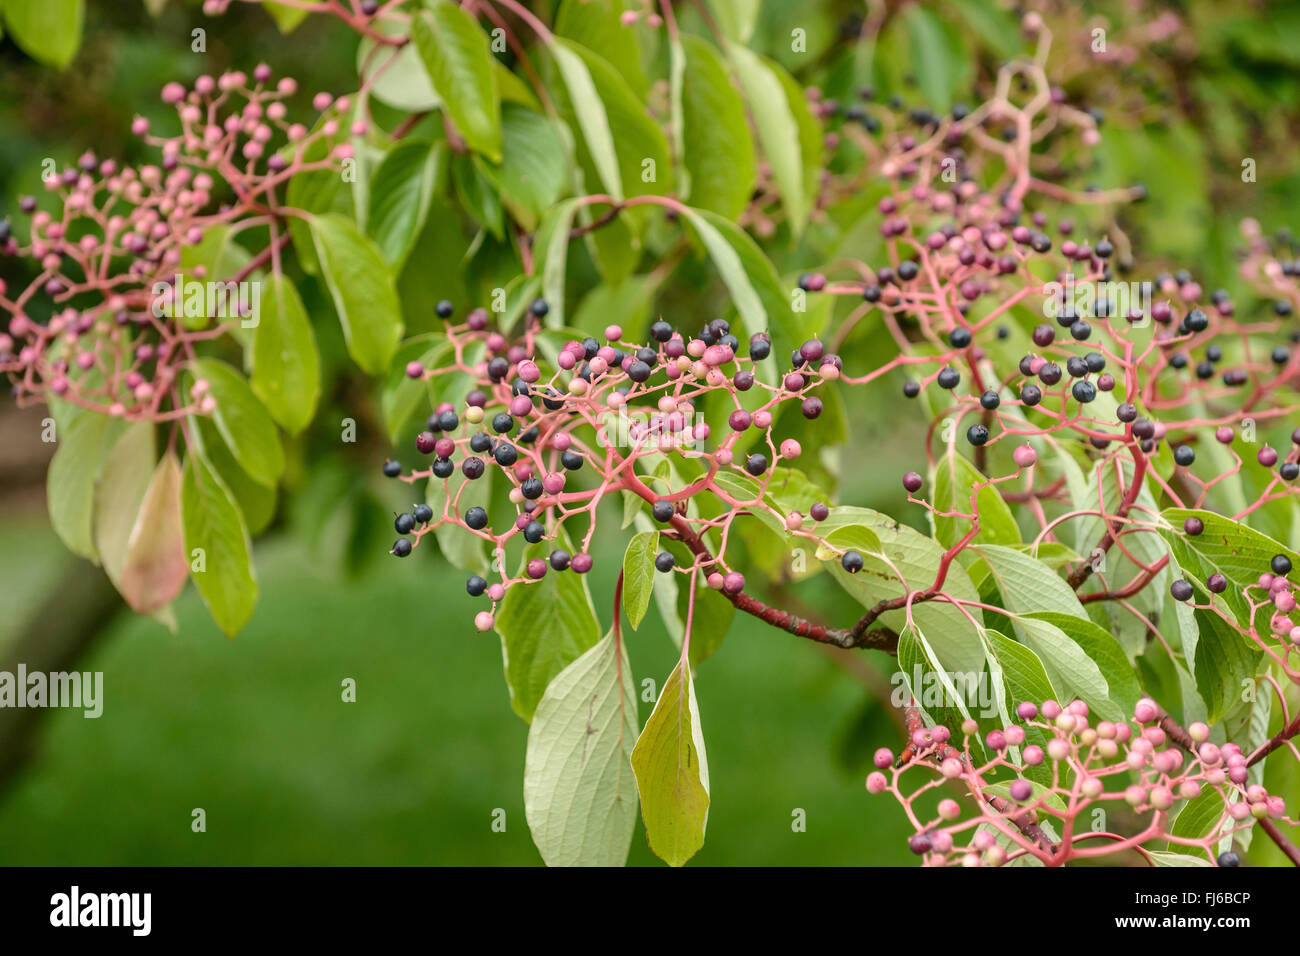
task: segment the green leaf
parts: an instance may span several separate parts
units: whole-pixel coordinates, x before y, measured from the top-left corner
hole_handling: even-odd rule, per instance
[[[569,96],[569,105],[583,134],[579,156],[584,172],[600,181],[614,198],[652,194],[665,195],[673,191],[673,173],[671,153],[666,135],[650,114],[644,101],[633,92],[615,67],[591,50],[566,40],[558,40],[550,48],[562,73]],[[600,102],[600,114],[584,115],[588,92],[595,92]],[[591,84],[591,91],[583,92],[583,72]],[[581,61],[581,73],[572,61],[572,56]],[[612,150],[612,157],[606,154],[607,147]]]
[[[240,511],[228,489],[201,454],[192,448],[186,460],[182,480],[181,501],[185,551],[191,562],[190,571],[198,590],[218,627],[232,638],[250,618],[256,602],[258,589],[251,567],[251,547]]]
[[[1048,567],[1031,556],[1007,547],[992,545],[982,545],[976,547],[977,553],[986,561],[1006,604],[1007,609],[1016,613],[1025,614],[1041,611],[1055,611],[1081,617],[1087,616],[1080,602],[1065,580]]]
[[[1066,701],[1076,698],[1083,699],[1100,718],[1111,720],[1124,720],[1124,710],[1111,699],[1110,687],[1098,664],[1056,624],[1036,616],[1017,616],[1013,618],[1017,631],[1029,647],[1035,651],[1055,687],[1066,695]]]
[[[461,205],[470,216],[486,229],[499,241],[504,239],[505,233],[504,210],[501,197],[486,173],[486,165],[481,158],[470,154],[457,154],[451,160],[451,178]]]
[[[375,241],[384,259],[395,272],[400,271],[426,222],[434,195],[440,168],[446,159],[446,146],[442,143],[434,144],[424,140],[412,139],[399,142],[390,149],[375,171],[370,193],[367,232]]]
[[[180,594],[189,571],[185,549],[181,502],[182,472],[175,453],[168,449],[155,467],[130,534],[118,588],[134,611],[143,614],[152,613],[164,607]]]
[[[712,211],[730,220],[736,219],[749,203],[757,173],[756,157],[743,100],[733,86],[721,56],[711,45],[696,37],[686,36],[681,39],[686,61],[682,92],[683,157],[690,179],[689,198],[695,207]]]
[[[840,550],[855,549],[864,555],[864,569],[853,575],[843,569],[838,554],[819,548],[816,556],[824,561],[836,580],[867,609],[880,602],[927,589],[934,583],[944,550],[937,542],[883,514],[869,509],[841,506],[834,509],[829,519],[817,526],[827,543]],[[954,672],[981,671],[985,660],[983,644],[978,632],[959,608],[948,602],[932,601],[912,604],[910,617],[933,650],[937,669]],[[953,562],[945,578],[944,591],[959,600],[978,601],[978,593],[964,570]],[[901,633],[909,624],[906,612],[902,608],[881,614],[879,624]],[[980,625],[984,619],[980,608],[970,607],[966,609]]]
[[[505,671],[513,710],[527,722],[531,722],[535,711],[547,687],[556,676],[600,640],[600,629],[585,577],[574,573],[549,572],[541,581],[515,584],[508,589],[494,625],[502,640]],[[555,544],[543,542],[526,548],[522,562],[546,556]]]
[[[93,520],[93,541],[107,575],[120,592],[122,571],[125,564],[129,539],[155,466],[154,426],[151,422],[141,421],[127,424],[105,452],[94,489]]]
[[[1226,805],[1223,797],[1216,789],[1206,786],[1200,796],[1186,802],[1176,816],[1169,831],[1171,835],[1191,839],[1198,839],[1208,836],[1217,829],[1224,816]]]
[[[696,232],[730,294],[732,302],[750,335],[764,331],[769,332],[773,343],[773,355],[786,355],[800,343],[800,336],[795,317],[774,266],[756,242],[736,224],[710,211],[692,209],[684,212],[684,217]]]
[[[299,171],[290,179],[286,192],[286,202],[289,207],[315,216],[351,209],[351,192],[346,190],[341,168],[331,157],[331,151],[336,143],[322,136],[312,139],[306,147],[300,149],[302,162],[312,164],[327,163],[323,167]],[[320,267],[312,229],[313,219],[294,216],[289,218],[289,227],[296,253],[304,271],[312,275],[319,274]],[[299,150],[296,146],[285,158],[292,160]]]
[[[637,629],[644,617],[652,594],[656,571],[654,562],[659,550],[659,532],[653,531],[635,534],[627,546],[623,561],[623,587],[622,598],[624,610],[633,629]]]
[[[920,5],[908,5],[899,13],[910,45],[912,68],[928,105],[938,113],[946,112],[952,108],[952,91],[955,84],[953,58],[945,39],[941,22],[933,12]]]
[[[1156,865],[1160,867],[1211,867],[1212,863],[1207,856],[1197,856],[1174,852],[1149,850],[1148,854]]]
[[[502,151],[501,110],[497,75],[487,36],[472,16],[448,0],[436,0],[428,11],[422,11],[413,17],[411,37],[428,72],[431,82],[455,128],[470,147],[495,162],[500,162]]]
[[[551,682],[537,707],[528,737],[524,775],[525,813],[532,837],[548,866],[617,866],[625,864],[636,822],[637,794],[631,758],[638,731],[638,707],[626,647],[610,633],[566,668]]]
[[[52,527],[68,548],[76,554],[98,562],[99,554],[95,546],[93,528],[94,489],[110,421],[107,415],[83,412],[57,427],[57,447],[48,469],[46,485],[48,511]]]
[[[1197,608],[1194,613],[1199,630],[1193,662],[1190,662],[1195,678],[1197,690],[1206,705],[1208,722],[1217,723],[1240,699],[1244,682],[1253,679],[1259,668],[1262,649],[1214,612]]]
[[[375,244],[360,232],[348,218],[336,213],[312,217],[310,224],[311,233],[325,279],[342,325],[349,353],[362,369],[373,376],[385,370],[401,339],[403,326],[401,310],[392,275]]]
[[[274,419],[293,435],[301,432],[312,420],[320,394],[320,359],[313,330],[295,286],[285,276],[272,274],[267,281],[268,287],[262,291],[258,323],[254,333],[250,386]]]
[[[624,0],[583,0],[576,2],[565,1],[559,5],[554,28],[555,33],[588,49],[597,51],[617,69],[620,75],[639,99],[644,100],[648,97],[650,84],[642,65],[641,52],[636,29],[629,29],[620,22],[626,6]]]
[[[703,845],[710,799],[707,761],[690,670],[685,661],[680,661],[665,682],[655,706],[632,752],[631,760],[635,774],[649,846],[653,852],[671,866],[683,866]]]
[[[1001,666],[1008,691],[1013,704],[1029,701],[1039,705],[1048,700],[1057,700],[1059,695],[1052,683],[1040,658],[1031,649],[990,628],[986,633],[989,639],[991,648]]]
[[[730,41],[743,44],[748,42],[759,20],[762,0],[709,0],[708,5],[712,10],[722,32]]]
[[[797,104],[788,96],[781,66],[733,43],[729,52],[752,115],[763,153],[771,167],[792,232],[797,235],[801,232],[810,210],[810,196],[807,189],[800,123],[795,111],[807,109],[801,94]]]
[[[534,243],[535,257],[541,268],[541,294],[550,307],[545,320],[546,327],[557,328],[566,325],[566,274],[570,241],[570,232],[577,209],[577,199],[568,199],[553,206],[546,214],[536,234]]]
[[[1090,619],[1056,612],[1037,612],[1026,616],[1052,624],[1073,640],[1086,655],[1094,661],[1107,683],[1110,699],[1127,712],[1131,712],[1143,694],[1135,673],[1122,648],[1114,636]]]
[[[562,40],[557,40],[549,48],[559,70],[582,132],[584,141],[600,180],[606,191],[615,201],[620,202],[625,198],[620,172],[619,159],[605,106],[598,93],[590,71],[583,57]]]
[[[1240,587],[1253,586],[1261,573],[1267,572],[1272,557],[1281,554],[1287,556],[1295,566],[1300,566],[1300,555],[1272,538],[1244,524],[1213,512],[1174,508],[1169,508],[1160,513],[1177,530],[1166,537],[1176,534],[1185,545],[1200,556],[1215,570],[1222,573]],[[1180,532],[1187,517],[1197,517],[1205,524],[1202,534],[1193,537]]]
[[[358,45],[356,59],[358,76],[371,80],[369,88],[372,96],[381,102],[409,113],[428,112],[438,108],[441,104],[414,43],[409,42],[399,47],[380,44],[369,37],[363,37]],[[390,36],[403,34],[403,25],[394,20],[378,19],[369,24],[371,31]]]
[[[202,417],[194,420],[196,427],[190,433],[191,445],[196,447],[230,493],[240,511],[246,529],[251,538],[267,528],[274,516],[278,489],[255,481],[237,461],[226,442],[211,419]]]
[[[274,487],[283,473],[285,465],[284,455],[274,423],[267,411],[239,372],[227,364],[214,359],[200,359],[193,363],[192,370],[195,377],[207,380],[216,405],[212,418],[222,438],[243,470],[255,481],[268,487]]]
[[[41,62],[61,69],[70,64],[81,45],[84,19],[84,0],[4,0],[4,19],[14,42],[28,55]]]
[[[931,513],[936,538],[947,547],[952,547],[963,538],[970,526],[970,520],[959,516],[971,513],[971,499],[974,486],[983,484],[975,498],[980,527],[974,541],[981,544],[1015,545],[1021,542],[1019,529],[1009,507],[995,486],[989,485],[986,478],[951,446],[947,454],[931,469],[931,486],[934,491],[934,506],[940,512],[958,512],[958,517]]]
[[[502,202],[522,228],[530,232],[536,230],[541,217],[558,199],[563,192],[570,172],[570,149],[561,132],[558,121],[517,104],[505,104],[502,113],[502,122],[504,146],[502,163],[496,164],[484,163],[482,168],[485,175],[499,190]]]
[[[292,6],[272,0],[268,0],[264,5],[268,13],[274,21],[282,34],[289,34],[300,25],[310,11],[302,6]],[[322,0],[308,0],[308,2],[318,3]]]

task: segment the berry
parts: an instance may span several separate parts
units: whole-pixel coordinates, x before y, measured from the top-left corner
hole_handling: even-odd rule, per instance
[[[1204,528],[1203,521],[1195,517],[1188,517],[1184,523],[1184,532],[1190,536],[1198,536],[1203,532]]]
[[[431,470],[436,478],[443,479],[447,479],[454,473],[455,467],[454,463],[448,458],[437,458],[434,463]]]
[[[1300,465],[1292,462],[1286,462],[1279,467],[1279,474],[1282,479],[1286,481],[1294,481],[1300,474]]]
[[[908,398],[914,398],[918,396],[921,390],[920,384],[912,379],[904,383],[903,392],[904,396]]]
[[[760,361],[767,358],[771,352],[771,342],[765,333],[759,333],[750,338],[750,357],[756,361]]]
[[[960,382],[961,376],[959,372],[951,367],[946,367],[940,371],[937,377],[937,384],[942,388],[948,390],[954,389]]]
[[[953,348],[964,349],[970,345],[972,340],[972,336],[969,330],[962,327],[958,327],[951,332],[949,336],[949,342]]]
[[[506,413],[500,413],[495,415],[492,421],[492,428],[499,434],[504,434],[510,432],[514,427],[515,423],[513,417]]]
[[[532,315],[539,318],[544,317],[549,313],[549,304],[542,298],[537,298],[530,304],[530,311]]]
[[[1270,568],[1275,575],[1285,576],[1289,574],[1292,569],[1292,561],[1284,554],[1278,554],[1273,557],[1270,562]]]
[[[399,557],[406,557],[412,552],[412,544],[407,538],[400,538],[394,544],[391,553]]]
[[[1092,330],[1092,326],[1087,322],[1083,320],[1079,320],[1070,325],[1070,335],[1077,341],[1085,341],[1091,336]]]
[[[821,399],[815,396],[810,396],[801,401],[801,413],[806,419],[813,420],[819,417],[822,413],[824,407]]]
[[[545,532],[545,528],[540,522],[534,521],[530,521],[525,527],[523,532],[525,540],[532,545],[538,543],[543,539]]]
[[[986,391],[981,395],[980,400],[981,406],[987,410],[992,410],[997,408],[1000,403],[1000,398],[997,392],[991,389]]]
[[[422,454],[431,454],[435,448],[437,439],[435,433],[428,431],[423,431],[417,436],[416,443],[417,450]]]
[[[1226,851],[1218,856],[1217,861],[1218,866],[1231,868],[1240,866],[1240,855],[1233,851]]]
[[[967,439],[969,443],[975,446],[981,446],[987,443],[990,437],[987,427],[982,424],[975,424],[970,427],[967,432]]]
[[[842,568],[851,574],[855,574],[862,570],[864,563],[864,559],[861,553],[855,550],[848,550],[843,555],[841,561]]]
[[[1173,582],[1170,588],[1171,597],[1180,602],[1184,602],[1190,600],[1194,592],[1193,586],[1187,581],[1181,579]]]
[[[413,510],[413,515],[416,521],[420,524],[427,524],[433,517],[433,510],[428,504],[419,504]]]
[[[563,571],[569,569],[571,562],[571,557],[569,553],[562,549],[554,549],[549,556],[550,566],[557,571]]]
[[[518,454],[516,448],[508,443],[502,441],[496,447],[494,453],[494,457],[498,464],[504,467],[512,466],[518,460]]]
[[[1174,457],[1177,464],[1184,467],[1190,466],[1195,461],[1195,453],[1192,447],[1188,445],[1181,445],[1174,449]]]
[[[484,460],[476,456],[469,456],[462,462],[461,469],[463,474],[467,479],[474,480],[480,478],[484,474],[485,466]]]
[[[661,523],[666,523],[670,521],[675,512],[675,507],[671,501],[661,499],[654,502],[652,506],[652,514],[655,520]]]
[[[394,523],[395,529],[398,533],[404,535],[410,533],[416,525],[416,520],[415,515],[404,513],[397,516]]]
[[[1075,382],[1072,388],[1072,394],[1077,401],[1084,404],[1092,402],[1096,397],[1096,387],[1090,382],[1082,379]]]
[[[1207,579],[1206,584],[1208,589],[1213,593],[1223,593],[1226,589],[1228,585],[1227,577],[1220,573],[1213,573]]]
[[[561,466],[567,470],[577,470],[583,467],[584,461],[583,457],[579,454],[570,449],[566,449],[561,455]]]
[[[1137,418],[1137,409],[1132,403],[1123,403],[1117,407],[1116,414],[1117,419],[1123,423],[1131,423]]]
[[[923,480],[921,475],[915,472],[908,472],[903,477],[903,484],[906,490],[910,493],[914,493],[920,490],[923,485]]]
[[[768,465],[766,457],[761,454],[756,453],[751,455],[747,458],[744,466],[746,471],[751,475],[755,477],[761,476],[767,469]]]
[[[809,510],[810,517],[815,521],[822,521],[829,517],[829,508],[825,503],[817,502],[812,505]]]
[[[1050,386],[1055,385],[1060,382],[1063,373],[1059,365],[1050,362],[1043,365],[1038,372],[1039,379],[1045,384]]]
[[[488,582],[480,576],[475,575],[467,579],[466,584],[466,590],[469,595],[473,597],[481,596],[486,590],[488,586]]]
[[[435,307],[435,313],[441,319],[445,320],[451,318],[454,313],[454,306],[449,300],[440,300]]]
[[[1036,385],[1028,384],[1022,387],[1021,394],[1021,401],[1028,406],[1036,406],[1042,401],[1042,392]]]
[[[488,525],[488,516],[486,511],[483,507],[475,506],[468,509],[464,515],[464,522],[471,530],[481,530]]]
[[[540,497],[544,492],[544,487],[542,481],[533,475],[527,479],[521,484],[520,489],[525,499],[532,501]]]
[[[385,462],[382,469],[384,475],[390,478],[394,478],[400,475],[402,471],[401,463],[390,459]]]
[[[669,551],[662,551],[655,557],[655,567],[658,572],[665,573],[673,570],[676,565],[674,556]]]

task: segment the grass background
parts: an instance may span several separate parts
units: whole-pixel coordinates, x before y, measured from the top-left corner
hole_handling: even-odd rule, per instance
[[[50,711],[37,757],[0,796],[0,863],[68,865],[409,864],[531,865],[541,863],[523,818],[522,779],[527,727],[509,708],[498,637],[476,633],[461,576],[436,560],[384,561],[342,587],[334,568],[287,535],[257,545],[261,598],[252,623],[233,641],[218,633],[192,587],[177,601],[178,634],[152,621],[122,613],[79,669],[104,673],[104,714],[88,720],[78,711]],[[863,686],[814,647],[759,623],[739,618],[718,653],[700,666],[697,687],[712,779],[712,805],[705,847],[694,862],[726,865],[906,863],[909,859],[903,815],[891,801],[866,795],[863,785],[871,750],[896,734]],[[38,517],[9,514],[0,531],[0,577],[21,605],[64,561],[61,546]],[[635,678],[664,680],[678,653],[651,613],[640,632],[627,632]],[[590,583],[605,622],[612,586],[615,558],[599,563]],[[653,865],[639,820],[629,862]],[[351,676],[358,684],[355,704],[341,701],[341,682]],[[206,810],[207,832],[191,832],[191,810]],[[806,832],[792,830],[794,810],[806,810]],[[493,814],[505,810],[505,832],[493,832]]]

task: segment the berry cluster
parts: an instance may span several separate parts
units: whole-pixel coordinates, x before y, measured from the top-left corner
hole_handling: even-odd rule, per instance
[[[353,151],[346,137],[364,132],[364,124],[343,129],[350,102],[321,93],[312,102],[322,117],[314,130],[290,120],[286,101],[297,92],[297,82],[288,76],[274,83],[270,67],[261,64],[250,75],[236,71],[198,78],[189,90],[176,82],[163,87],[162,100],[176,108],[180,133],[156,136],[145,118],[136,119],[131,130],[161,151],[161,162],[132,169],[85,153],[78,163],[46,178],[46,190],[58,201],[56,212],[43,211],[34,197],[23,198],[20,209],[30,216],[30,242],[21,245],[4,222],[0,253],[34,262],[38,272],[22,289],[10,290],[0,279],[0,310],[9,315],[8,333],[0,333],[0,370],[10,376],[20,405],[57,398],[79,407],[127,420],[172,421],[213,411],[216,401],[201,378],[183,389],[180,374],[195,357],[195,345],[257,323],[257,299],[244,282],[268,262],[279,273],[279,253],[288,240],[280,198],[292,176],[304,171],[334,168]],[[244,230],[266,230],[271,244],[231,274],[210,274],[205,242],[227,243]]]
[[[1282,798],[1249,779],[1249,769],[1263,753],[1248,754],[1235,744],[1218,745],[1210,741],[1210,728],[1202,722],[1179,728],[1150,699],[1141,699],[1127,722],[1092,721],[1086,703],[1020,702],[1015,709],[1017,721],[985,735],[981,752],[978,727],[973,720],[961,726],[962,746],[953,746],[951,729],[943,725],[925,727],[916,708],[909,708],[910,742],[898,759],[888,748],[878,750],[865,785],[871,794],[889,793],[899,801],[916,831],[908,846],[929,865],[997,866],[1030,856],[1049,866],[1090,858],[1136,854],[1152,866],[1156,861],[1144,845],[1163,838],[1176,850],[1202,853],[1221,866],[1239,866],[1238,853],[1217,849],[1258,820],[1291,824]],[[1171,811],[1179,800],[1196,801],[1211,790],[1221,796],[1224,808],[1196,834],[1171,832]],[[947,786],[958,788],[967,799],[941,798],[934,819],[918,815],[917,799]],[[916,788],[903,788],[903,775],[922,766],[937,772]],[[1111,822],[1121,822],[1129,833],[1116,832]]]

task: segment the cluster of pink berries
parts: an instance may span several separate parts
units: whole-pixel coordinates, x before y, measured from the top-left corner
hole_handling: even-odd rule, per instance
[[[1020,721],[983,735],[984,760],[979,759],[979,726],[971,719],[961,727],[963,746],[954,746],[947,726],[924,727],[914,709],[908,715],[912,731],[908,749],[898,758],[888,749],[877,750],[866,787],[873,794],[889,793],[898,800],[916,831],[909,847],[929,865],[997,866],[1029,855],[1050,866],[1075,860],[1133,853],[1145,858],[1154,844],[1216,860],[1221,865],[1238,865],[1236,853],[1217,854],[1217,846],[1261,819],[1289,822],[1283,798],[1248,780],[1251,757],[1234,744],[1214,744],[1209,726],[1194,722],[1184,731],[1168,720],[1152,700],[1140,699],[1129,722],[1091,721],[1087,705],[1078,700],[1064,707],[1054,701],[1019,703],[1015,712]],[[1221,810],[1198,832],[1188,834],[1173,827],[1178,802],[1197,800],[1212,790],[1223,799]],[[933,817],[919,815],[918,799],[946,787],[958,787],[966,799],[941,798]],[[932,771],[925,784],[904,790],[902,776],[920,767]]]
[[[271,69],[262,64],[249,75],[237,71],[198,78],[190,89],[169,82],[161,99],[178,110],[179,135],[154,136],[146,119],[136,118],[131,129],[161,151],[160,163],[131,169],[86,153],[78,163],[46,178],[46,189],[59,200],[55,213],[39,209],[36,198],[23,198],[20,209],[30,215],[30,241],[25,245],[9,234],[0,245],[0,254],[28,258],[39,272],[22,288],[11,290],[0,280],[0,311],[9,315],[8,333],[0,333],[0,370],[12,379],[19,403],[42,402],[53,396],[87,409],[132,420],[169,420],[212,411],[214,401],[201,380],[182,393],[179,373],[194,356],[194,345],[251,320],[257,302],[242,284],[269,257],[278,270],[277,245],[234,275],[210,275],[197,250],[215,233],[227,241],[246,228],[269,227],[274,236],[284,223],[277,209],[289,179],[301,170],[325,168],[352,154],[346,136],[364,131],[363,124],[343,129],[351,104],[319,93],[312,105],[326,115],[314,131],[289,119],[286,100],[297,92],[297,82],[287,77],[273,83]],[[321,160],[304,158],[319,140],[337,144]],[[192,268],[185,268],[187,252],[197,258]],[[227,187],[235,198],[218,204]]]

